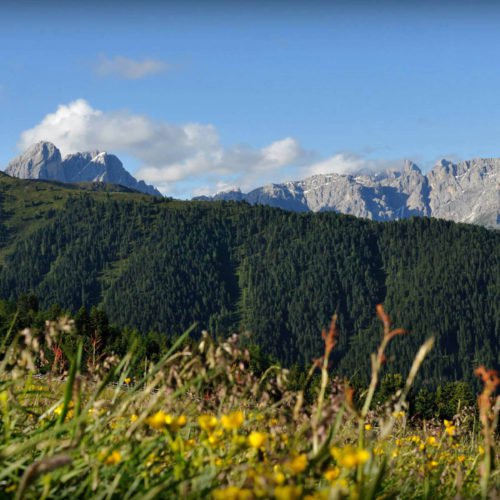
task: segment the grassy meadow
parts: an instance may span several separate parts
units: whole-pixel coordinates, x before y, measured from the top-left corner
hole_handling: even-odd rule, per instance
[[[0,375],[0,498],[142,498],[286,499],[395,498],[494,498],[500,497],[499,450],[496,433],[500,400],[494,396],[500,381],[497,374],[482,367],[477,370],[484,388],[478,399],[478,408],[458,408],[453,420],[416,420],[408,415],[407,396],[434,341],[428,339],[417,352],[404,386],[386,404],[376,406],[374,397],[385,362],[385,350],[390,342],[405,342],[410,333],[394,327],[381,306],[376,310],[381,324],[380,346],[371,359],[371,384],[356,394],[347,381],[334,377],[335,369],[328,362],[339,336],[334,318],[328,330],[323,331],[324,353],[313,363],[300,388],[290,387],[287,370],[275,365],[263,371],[254,370],[251,357],[237,336],[216,342],[207,333],[195,341],[189,339],[190,331],[185,332],[157,364],[135,359],[133,350],[120,359],[112,353],[99,352],[98,340],[77,344],[72,352],[61,348],[61,338],[72,335],[73,323],[66,319],[47,323],[45,331],[24,330],[18,333],[11,331],[1,344]]]

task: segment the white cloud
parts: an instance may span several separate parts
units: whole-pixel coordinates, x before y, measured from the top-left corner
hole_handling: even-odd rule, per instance
[[[301,177],[305,177],[320,174],[334,173],[344,175],[352,175],[371,174],[384,171],[390,168],[397,168],[401,166],[401,161],[390,161],[369,159],[360,155],[348,152],[339,153],[320,161],[303,167],[300,170]]]
[[[209,180],[209,185],[205,188],[206,192],[211,185],[217,191],[237,185],[245,191],[261,184],[278,180],[282,177],[285,168],[301,161],[306,154],[294,138],[286,138],[275,142],[261,149],[254,149],[247,147],[239,146],[224,148],[218,143],[213,143],[199,149],[191,155],[180,160],[169,164],[162,163],[150,166],[146,165],[140,168],[137,173],[139,177],[160,186],[169,186],[173,183],[185,181],[196,176],[201,180]]]
[[[47,115],[34,127],[22,133],[18,146],[23,149],[38,141],[44,140],[51,141],[59,147],[63,155],[73,152],[98,149],[104,151],[127,154],[137,160],[140,166],[135,176],[157,186],[166,194],[186,193],[186,189],[192,190],[204,185],[216,190],[220,186],[237,185],[246,190],[268,182],[282,180],[289,166],[302,164],[311,154],[302,149],[295,139],[288,137],[274,142],[260,149],[244,146],[222,147],[216,128],[210,124],[190,123],[179,125],[153,120],[145,116],[123,111],[106,112],[94,108],[83,98],[64,105],[60,105],[55,112]]]
[[[169,69],[169,65],[164,61],[152,59],[148,59],[136,60],[121,56],[116,56],[112,58],[101,56],[94,69],[97,75],[105,77],[108,76],[114,76],[126,79],[139,79],[164,72]]]
[[[346,174],[357,173],[367,169],[368,165],[366,160],[360,156],[347,153],[338,153],[338,154],[303,168],[302,172],[306,176],[328,173]]]
[[[332,173],[345,174],[367,174],[399,166],[401,162],[384,162],[347,152],[339,153],[321,160],[313,152],[304,150],[296,139],[288,137],[273,142],[261,148],[239,145],[228,147],[222,146],[217,130],[214,125],[196,123],[176,124],[160,121],[124,110],[108,112],[93,108],[85,99],[79,99],[66,105],[60,105],[55,112],[46,115],[39,124],[22,133],[18,145],[20,149],[25,149],[34,143],[43,140],[50,141],[60,148],[63,155],[80,151],[100,150],[128,156],[140,167],[133,173],[136,177],[156,186],[164,193],[172,196],[187,197],[194,194],[209,194],[238,187],[245,192],[268,183],[302,179],[312,175]]]

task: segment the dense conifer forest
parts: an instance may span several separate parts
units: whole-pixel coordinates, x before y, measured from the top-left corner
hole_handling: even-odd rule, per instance
[[[105,312],[106,322],[119,326],[122,336],[138,335],[152,340],[146,350],[161,350],[163,339],[171,339],[197,321],[197,332],[205,329],[222,336],[232,332],[251,332],[250,342],[259,346],[262,352],[287,366],[308,364],[321,353],[321,330],[337,312],[341,335],[332,360],[340,374],[347,373],[365,381],[369,370],[369,355],[380,341],[380,326],[374,314],[376,303],[383,303],[394,319],[394,323],[409,330],[403,341],[393,341],[387,363],[395,373],[407,370],[419,345],[429,336],[436,336],[436,346],[421,370],[421,383],[434,387],[444,380],[473,380],[473,365],[499,366],[500,322],[500,234],[483,228],[434,219],[418,218],[382,224],[334,213],[292,213],[269,207],[227,202],[184,202],[156,198],[112,189],[94,191],[91,186],[71,187],[53,183],[15,180],[2,175],[0,182],[1,221],[0,230],[0,299],[17,302],[20,297],[35,296],[40,309],[62,308],[84,319],[91,310]]]

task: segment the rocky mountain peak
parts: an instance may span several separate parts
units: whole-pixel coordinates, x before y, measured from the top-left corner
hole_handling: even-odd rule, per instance
[[[434,175],[456,175],[457,165],[452,162],[448,160],[443,158],[437,162],[431,171]]]
[[[409,160],[405,160],[402,167],[401,171],[404,173],[410,173],[414,172],[418,174],[422,175],[422,171],[421,170],[416,163],[413,162]]]
[[[12,176],[23,178],[31,178],[50,179],[56,177],[63,177],[64,174],[61,168],[61,154],[58,148],[52,143],[45,141],[41,141],[31,146],[21,155],[9,163],[5,170],[6,173]]]
[[[29,156],[34,156],[39,155],[46,159],[49,159],[55,157],[60,159],[61,155],[59,150],[53,143],[46,141],[39,141],[31,146],[26,150],[25,154]]]
[[[93,151],[72,153],[62,158],[59,150],[53,143],[43,141],[32,145],[22,154],[10,162],[5,171],[10,176],[26,179],[38,179],[55,180],[65,182],[103,182],[117,184],[152,195],[161,196],[161,193],[152,186],[146,184],[142,181],[138,182],[125,168],[117,156],[105,152]]]

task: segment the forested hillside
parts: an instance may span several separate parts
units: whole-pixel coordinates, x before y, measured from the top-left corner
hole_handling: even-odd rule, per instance
[[[44,182],[24,181],[0,177],[1,216],[0,298],[12,300],[27,292],[36,295],[44,308],[56,303],[75,312],[82,307],[101,306],[114,324],[135,328],[145,334],[153,330],[172,337],[198,321],[199,327],[220,334],[248,330],[264,352],[287,364],[308,363],[322,352],[320,332],[334,312],[338,313],[341,335],[333,360],[341,372],[366,378],[369,355],[379,341],[380,331],[374,312],[376,303],[383,302],[397,325],[410,329],[411,334],[393,342],[389,363],[396,372],[408,368],[416,349],[427,336],[436,335],[436,347],[422,370],[423,380],[434,386],[442,379],[472,379],[471,363],[498,366],[500,336],[499,233],[474,226],[422,218],[381,224],[333,213],[292,213],[268,207],[229,202],[177,202],[109,189],[101,193]]]

